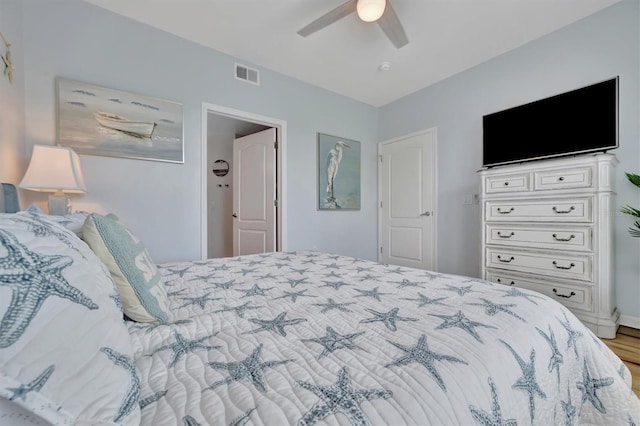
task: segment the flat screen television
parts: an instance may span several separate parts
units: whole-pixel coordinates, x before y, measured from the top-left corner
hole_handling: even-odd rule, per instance
[[[541,100],[483,116],[483,166],[488,167],[505,164],[555,157],[610,150],[618,147],[618,77]]]

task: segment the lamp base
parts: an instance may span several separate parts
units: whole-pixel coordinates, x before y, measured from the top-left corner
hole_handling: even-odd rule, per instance
[[[63,216],[69,214],[71,209],[69,198],[63,195],[50,195],[48,201],[48,210],[50,215],[58,215]]]

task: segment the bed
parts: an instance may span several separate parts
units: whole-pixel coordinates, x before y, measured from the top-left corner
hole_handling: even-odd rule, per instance
[[[158,265],[158,279],[151,291],[167,314],[157,324],[123,320],[122,299],[109,265],[63,224],[36,213],[0,214],[0,363],[0,424],[246,425],[322,424],[335,425],[517,425],[633,425],[640,421],[640,402],[631,389],[631,375],[622,362],[566,309],[544,295],[477,279],[376,263],[351,257],[315,252],[275,253]],[[39,286],[36,297],[24,289]],[[146,257],[133,253],[139,266]]]

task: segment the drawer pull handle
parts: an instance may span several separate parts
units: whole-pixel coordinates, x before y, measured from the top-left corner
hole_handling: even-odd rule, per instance
[[[556,296],[563,298],[571,298],[571,297],[576,295],[576,293],[572,291],[571,292],[569,295],[565,295],[558,293],[557,289],[554,288],[553,291]]]
[[[563,270],[569,270],[576,266],[573,262],[568,266],[562,266],[558,265],[556,261],[554,261],[552,262],[555,268]]]
[[[565,214],[569,213],[574,210],[575,210],[575,208],[574,206],[570,206],[569,210],[558,210],[557,207],[554,206],[552,209],[555,213],[561,214]]]
[[[498,231],[497,234],[500,238],[506,239],[510,238],[516,234],[513,232],[512,232],[508,235],[502,235],[500,231]]]
[[[497,209],[497,210],[499,214],[508,214],[514,211],[515,209],[516,208],[512,207],[508,210],[504,211],[503,212],[499,206]]]
[[[557,179],[561,182],[565,180],[566,179],[562,176]]]
[[[515,259],[512,255],[508,260],[502,259],[500,255],[497,256],[498,261],[502,262],[503,263],[508,263],[512,262]]]
[[[515,285],[515,281],[512,280],[508,285],[511,286]],[[499,278],[495,281],[498,281],[496,282],[502,284],[502,280]]]
[[[567,238],[562,238],[557,236],[557,234],[553,234],[552,236],[556,241],[565,242],[571,241],[575,236],[576,235],[572,234]]]
[[[504,186],[508,186],[509,184],[508,180],[507,182],[506,180],[504,183]]]

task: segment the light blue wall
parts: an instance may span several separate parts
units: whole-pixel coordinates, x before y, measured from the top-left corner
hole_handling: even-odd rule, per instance
[[[200,257],[201,242],[201,115],[202,101],[286,121],[288,125],[288,149],[286,161],[288,180],[288,249],[313,248],[372,259],[376,258],[377,225],[376,204],[377,109],[277,73],[261,69],[260,87],[234,80],[234,58],[77,0],[29,2],[24,3],[27,153],[31,152],[31,144],[55,144],[55,77],[63,77],[180,102],[184,104],[185,165],[82,155],[81,162],[89,194],[74,198],[74,207],[116,212],[145,243],[156,262]],[[316,212],[316,132],[339,135],[362,142],[362,210],[353,212]]]
[[[639,13],[637,0],[628,0],[552,34],[379,109],[373,108],[262,68],[260,87],[237,82],[231,74],[236,59],[76,0],[61,0],[54,2],[23,2],[26,153],[30,153],[32,143],[55,143],[55,77],[59,76],[182,102],[185,110],[185,165],[85,156],[80,156],[90,194],[74,200],[76,207],[115,212],[124,218],[149,247],[156,261],[196,258],[200,253],[200,186],[201,102],[207,102],[288,121],[288,154],[286,160],[288,179],[288,249],[312,248],[375,259],[377,243],[376,142],[435,126],[438,130],[438,257],[440,270],[476,276],[479,272],[480,216],[477,206],[463,205],[464,195],[478,193],[476,170],[481,167],[482,115],[576,88],[620,74],[620,138],[617,204],[640,205],[640,193],[623,179],[622,171],[640,170],[638,115],[640,104],[638,81],[640,50],[638,32]],[[362,210],[358,212],[317,212],[316,207],[316,135],[317,131],[362,141]],[[640,241],[627,237],[628,218],[619,218],[616,230],[617,305],[626,316],[640,318]],[[7,10],[7,1],[0,2],[0,21]]]
[[[479,180],[475,172],[482,165],[482,115],[494,112],[614,77],[620,75],[620,148],[616,151],[620,164],[617,171],[618,204],[640,205],[640,191],[624,180],[623,171],[640,171],[639,112],[639,13],[637,0],[626,0],[574,24],[383,107],[380,114],[380,141],[434,126],[438,127],[438,248],[439,270],[475,276],[479,275],[480,213],[478,205],[463,205],[464,195],[478,193]],[[628,237],[626,230],[632,221],[616,212],[616,275],[617,305],[624,315],[637,318],[640,323],[640,240]]]
[[[0,182],[9,182],[18,184],[26,167],[24,144],[24,125],[25,121],[24,102],[23,34],[22,29],[22,5],[20,0],[1,0],[0,5],[0,30],[3,34],[7,42],[11,44],[11,54],[14,65],[13,84],[4,75],[4,63],[0,60]],[[5,55],[7,51],[4,44],[0,39],[0,54]]]

